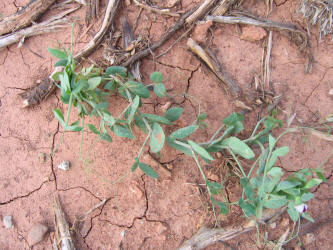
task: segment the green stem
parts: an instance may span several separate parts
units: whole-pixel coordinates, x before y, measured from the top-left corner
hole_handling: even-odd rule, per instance
[[[82,130],[80,131],[81,135],[80,146],[80,159],[83,159],[82,149],[83,145],[83,140],[84,126],[84,119],[82,116],[81,120],[81,124]]]
[[[62,128],[65,130],[62,133],[62,134],[58,143],[54,149],[51,153],[51,157],[55,154],[62,143],[63,141],[64,135],[66,131],[66,128],[68,125],[71,109],[73,101],[73,95],[71,94],[70,96],[68,109],[67,112],[65,124],[66,127]]]

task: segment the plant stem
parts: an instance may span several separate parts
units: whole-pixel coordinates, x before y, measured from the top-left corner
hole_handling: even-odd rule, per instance
[[[68,110],[67,111],[67,112],[65,124],[66,127],[68,126],[69,119],[72,105],[73,99],[73,94],[70,95]],[[66,129],[67,128],[63,128],[64,130],[61,135],[60,139],[54,150],[53,149],[50,155],[52,156],[50,157],[52,157],[58,149],[62,143],[63,141],[64,135],[66,131]]]
[[[244,170],[242,166],[235,155],[229,147],[227,148],[230,153],[233,157],[239,167],[239,168],[241,171],[244,178],[246,177],[245,171]]]

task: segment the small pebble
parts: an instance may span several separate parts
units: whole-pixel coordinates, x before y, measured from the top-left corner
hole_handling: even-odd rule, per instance
[[[34,224],[30,231],[28,235],[28,239],[29,245],[33,246],[34,245],[40,242],[44,239],[44,237],[48,230],[48,227],[40,223],[35,223],[37,224]]]
[[[312,233],[307,233],[304,237],[304,244],[306,245],[310,244],[315,241],[315,235]]]
[[[121,233],[121,237],[123,238],[126,234],[126,230],[123,230]]]
[[[329,91],[329,95],[333,96],[333,89],[332,87]]]
[[[58,166],[58,168],[62,170],[67,171],[69,170],[70,162],[66,160],[64,161],[62,161]]]
[[[13,227],[13,223],[12,216],[4,216],[3,219],[3,223],[6,228],[9,229]]]

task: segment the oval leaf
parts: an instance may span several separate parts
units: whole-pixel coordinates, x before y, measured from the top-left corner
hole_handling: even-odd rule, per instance
[[[165,139],[165,135],[163,130],[161,126],[158,123],[154,122],[152,128],[152,133],[150,143],[150,147],[153,153],[156,153],[160,151],[163,147]]]
[[[183,108],[177,107],[173,107],[175,108],[171,108],[166,111],[164,116],[169,120],[172,122],[173,122],[179,119],[179,118],[183,112]]]
[[[127,75],[127,69],[125,67],[119,66],[111,66],[107,68],[105,72],[106,75],[110,75],[110,74],[114,76],[119,75],[123,77],[126,77]]]
[[[214,160],[214,158],[202,147],[197,144],[191,140],[188,140],[188,142],[194,151],[199,154],[199,155],[205,159],[210,160]]]
[[[53,56],[60,59],[67,59],[67,54],[64,52],[60,50],[51,48],[48,48],[49,53]]]
[[[153,122],[156,122],[169,125],[173,124],[167,119],[167,118],[153,114],[144,114],[144,118],[145,117],[149,120]]]
[[[235,137],[230,137],[222,141],[221,145],[225,147],[229,147],[233,152],[240,155],[241,156],[246,159],[250,159],[254,157],[255,155],[249,146],[245,143],[239,139]]]
[[[96,127],[92,124],[88,124],[88,128],[94,133],[96,134],[100,134],[100,133]]]
[[[125,86],[129,89],[128,90],[134,94],[139,96],[143,98],[149,98],[150,94],[150,93],[146,86],[141,83],[133,81],[128,81]]]
[[[158,178],[158,174],[148,165],[140,162],[139,165],[138,163],[140,169],[147,175],[151,177],[156,179]]]
[[[198,126],[196,125],[191,125],[177,130],[175,131],[169,136],[170,140],[183,139],[187,137],[193,133],[198,129]]]
[[[155,94],[159,97],[165,97],[166,95],[166,91],[165,87],[163,83],[156,83],[158,84],[154,84],[154,90]]]
[[[88,90],[92,90],[98,87],[101,82],[102,78],[101,80],[101,77],[91,77],[93,78],[89,78],[88,81]]]
[[[153,82],[158,83],[162,83],[163,81],[163,76],[161,72],[153,72],[150,76],[150,78]]]
[[[56,118],[63,127],[64,127],[66,126],[62,112],[58,109],[53,109],[53,112]]]

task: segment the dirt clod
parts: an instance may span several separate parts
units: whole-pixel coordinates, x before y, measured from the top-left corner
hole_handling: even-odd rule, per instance
[[[13,227],[13,221],[12,216],[4,216],[3,219],[3,223],[6,228],[9,229]]]
[[[267,33],[266,30],[260,27],[250,26],[246,26],[242,28],[242,33],[240,37],[243,41],[244,40],[252,42],[259,41],[266,37]]]
[[[28,241],[31,246],[35,245],[43,240],[48,230],[48,227],[40,223],[35,223],[37,224],[34,224],[30,231],[28,235]]]

